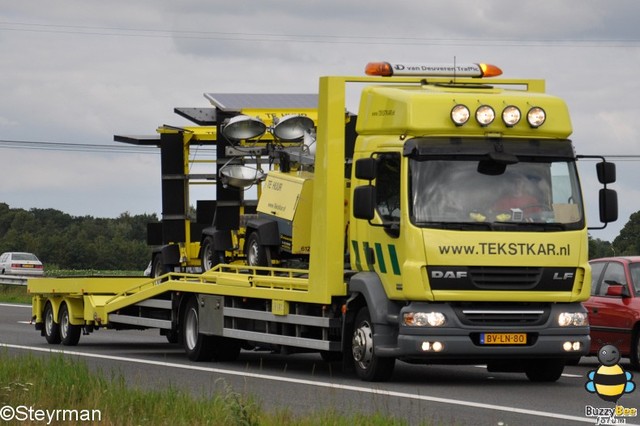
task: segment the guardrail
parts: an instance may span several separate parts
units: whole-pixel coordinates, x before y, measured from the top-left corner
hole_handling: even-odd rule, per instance
[[[27,284],[27,277],[22,276],[18,276],[0,275],[0,284],[5,285],[19,285],[26,286]]]

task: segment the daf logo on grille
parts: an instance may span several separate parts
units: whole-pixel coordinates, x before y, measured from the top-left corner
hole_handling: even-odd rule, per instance
[[[458,279],[467,278],[467,275],[468,277],[467,271],[433,271],[431,272],[431,276],[432,278],[441,279],[439,278],[446,279]]]

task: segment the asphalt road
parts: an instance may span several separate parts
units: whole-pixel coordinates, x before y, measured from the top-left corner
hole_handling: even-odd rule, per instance
[[[99,330],[88,336],[82,336],[79,345],[73,348],[48,345],[30,323],[30,306],[0,304],[0,348],[4,347],[10,355],[21,356],[30,353],[43,356],[60,353],[81,359],[91,368],[123,375],[131,386],[154,389],[170,386],[186,389],[196,395],[209,395],[219,390],[232,388],[235,392],[253,396],[265,410],[286,407],[297,414],[310,413],[329,408],[347,413],[379,413],[407,420],[411,425],[425,421],[435,425],[551,425],[596,424],[596,418],[586,416],[585,407],[614,408],[613,403],[605,402],[596,395],[586,391],[587,373],[599,367],[596,357],[584,358],[579,366],[568,366],[559,382],[548,384],[530,383],[522,373],[488,373],[483,366],[419,366],[398,362],[392,381],[385,383],[364,383],[349,373],[342,373],[339,365],[324,363],[317,354],[282,355],[243,351],[238,360],[232,363],[195,363],[188,360],[180,346],[169,344],[156,330],[140,331],[119,331]],[[618,405],[640,409],[640,389],[619,398]],[[627,424],[640,424],[640,417],[625,418]],[[634,381],[640,386],[640,373],[635,373]],[[629,369],[628,363],[623,359],[622,368]]]

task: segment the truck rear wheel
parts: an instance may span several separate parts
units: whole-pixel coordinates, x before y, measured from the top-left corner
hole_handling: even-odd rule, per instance
[[[551,359],[553,360],[535,360],[530,361],[525,368],[525,372],[528,379],[533,382],[555,382],[560,378],[563,372],[565,364],[564,360]]]
[[[395,364],[395,358],[387,358],[376,356],[374,349],[374,325],[367,307],[363,307],[359,311],[356,317],[351,346],[355,370],[359,378],[366,381],[386,381],[391,378]]]
[[[225,254],[223,251],[215,250],[213,237],[207,236],[203,241],[202,245],[201,258],[203,273],[211,269],[215,266],[221,263],[225,263]]]
[[[53,308],[50,302],[47,302],[44,311],[44,334],[46,339],[49,344],[59,344],[61,341],[60,332],[60,328],[59,324],[54,321],[54,313]]]
[[[193,361],[210,361],[213,357],[213,352],[214,336],[210,336],[204,335],[199,332],[199,312],[197,298],[193,296],[187,303],[183,315],[182,326],[183,336],[183,343],[185,351],[189,359]]]
[[[80,338],[81,332],[81,326],[71,324],[70,319],[70,313],[67,304],[63,303],[61,306],[59,314],[59,323],[60,331],[61,343],[66,346],[74,346],[78,344]]]

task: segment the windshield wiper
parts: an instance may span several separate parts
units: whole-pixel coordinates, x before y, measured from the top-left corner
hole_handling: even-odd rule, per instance
[[[494,230],[493,223],[489,222],[447,222],[441,221],[439,222],[425,221],[423,222],[415,222],[415,225],[422,227],[437,228],[441,229],[464,230]]]
[[[432,228],[458,230],[495,230],[499,231],[503,230],[542,231],[559,231],[568,229],[566,224],[560,223],[525,222],[447,222],[441,221],[437,222],[427,221],[421,222],[414,222],[415,226]]]
[[[505,229],[511,230],[520,228],[524,231],[559,231],[568,229],[566,224],[562,223],[529,222],[494,222],[494,229],[499,230]]]

